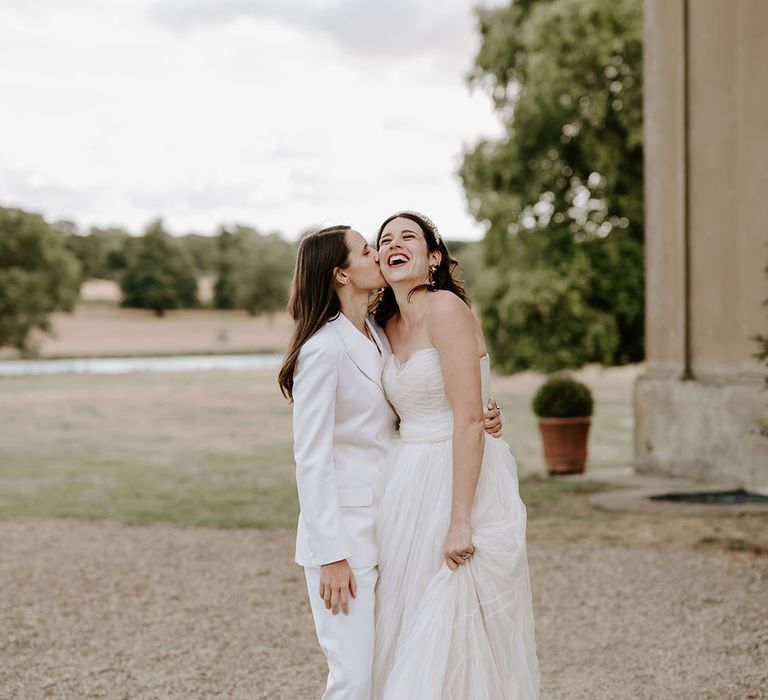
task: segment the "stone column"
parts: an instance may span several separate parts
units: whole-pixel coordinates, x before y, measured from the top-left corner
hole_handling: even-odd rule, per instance
[[[768,416],[768,391],[764,390],[767,369],[752,357],[758,346],[749,337],[768,330],[768,310],[761,304],[768,296],[768,284],[763,271],[768,261],[768,78],[768,3],[763,0],[645,0],[645,89],[647,365],[635,388],[635,457],[637,469],[709,479],[727,479],[754,488],[768,488],[768,436],[760,432]]]

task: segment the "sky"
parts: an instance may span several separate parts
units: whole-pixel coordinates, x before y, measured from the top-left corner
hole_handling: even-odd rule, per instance
[[[464,150],[482,137],[496,137],[502,130],[485,93],[470,89],[466,80],[479,44],[471,0],[64,0],[2,0],[0,20],[0,206],[17,206],[40,213],[50,220],[70,219],[81,227],[121,225],[138,234],[152,218],[161,217],[173,233],[214,233],[219,225],[241,223],[295,238],[309,227],[346,222],[372,239],[380,222],[395,210],[416,209],[429,215],[447,238],[479,239],[485,230],[469,214],[457,171]]]

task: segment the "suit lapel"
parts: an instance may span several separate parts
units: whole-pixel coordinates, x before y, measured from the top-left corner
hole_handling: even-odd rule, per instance
[[[383,361],[375,345],[366,339],[342,312],[337,317],[329,322],[341,339],[350,358],[362,373],[377,385],[383,391],[381,375],[383,366]]]
[[[369,315],[366,321],[369,330],[380,350],[382,363],[388,359],[392,352],[388,339],[382,327],[377,324],[372,315]]]

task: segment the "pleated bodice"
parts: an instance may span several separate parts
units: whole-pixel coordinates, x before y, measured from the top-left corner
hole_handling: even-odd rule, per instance
[[[393,354],[385,365],[382,379],[387,396],[400,417],[400,439],[404,442],[425,443],[451,439],[453,428],[453,414],[445,390],[444,378],[437,348],[423,348],[413,352],[410,358],[402,365]],[[490,376],[490,358],[486,355],[480,359],[481,371],[481,389],[483,406],[487,405],[489,398]]]

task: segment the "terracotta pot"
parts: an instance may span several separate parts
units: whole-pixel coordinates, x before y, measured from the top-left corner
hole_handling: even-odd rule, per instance
[[[591,423],[591,417],[576,417],[572,418],[539,418],[539,426],[543,442],[544,456],[549,474],[583,473],[586,467],[588,434]]]

